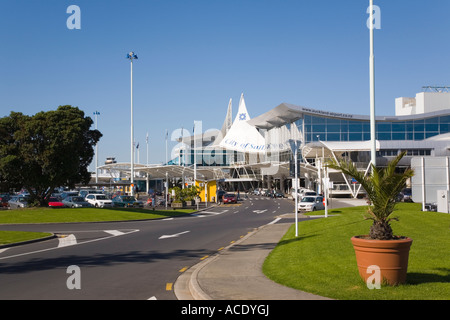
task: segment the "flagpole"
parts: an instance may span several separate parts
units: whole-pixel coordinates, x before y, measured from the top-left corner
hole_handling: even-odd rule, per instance
[[[370,0],[370,45],[370,121],[371,143],[371,163],[376,167],[376,135],[375,112],[375,80],[374,57],[374,9],[373,0]]]
[[[165,139],[166,147],[166,166],[168,163],[168,131],[166,128],[166,135]]]
[[[149,156],[148,141],[148,133],[147,131],[146,140],[146,147],[147,159],[146,163],[148,167],[149,161]]]
[[[195,120],[194,123],[193,131],[194,145],[194,185],[195,187],[197,176],[197,170],[196,147],[196,143],[195,130],[196,126],[195,125]]]
[[[131,164],[130,177],[130,181],[131,195],[134,196],[134,138],[133,117],[133,61],[134,59],[138,59],[137,55],[133,52],[129,52],[131,53],[128,53],[126,58],[130,60],[131,64],[131,82],[131,102],[130,100],[131,108],[131,147],[130,145],[131,151]]]

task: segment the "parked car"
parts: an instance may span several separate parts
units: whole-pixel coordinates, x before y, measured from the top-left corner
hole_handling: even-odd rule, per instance
[[[218,202],[221,202],[223,199],[223,195],[226,194],[226,191],[222,190],[218,190],[220,191],[217,191],[217,198]]]
[[[314,191],[305,189],[299,194],[299,198],[297,198],[301,201],[304,197],[317,196],[319,195]]]
[[[59,198],[55,197],[50,197],[49,199],[48,206],[50,207],[57,208],[61,208],[66,206],[64,204]]]
[[[132,196],[120,195],[121,196],[116,196],[112,199],[114,207],[143,207],[144,205],[145,204],[141,201],[136,200],[136,198]]]
[[[86,201],[90,203],[92,206],[97,207],[103,208],[104,207],[111,207],[114,205],[113,204],[112,200],[108,199],[106,195],[102,194],[88,194],[85,199],[86,199]]]
[[[91,207],[93,206],[82,197],[80,196],[69,196],[62,200],[62,201],[66,207],[74,208],[85,207]]]
[[[223,201],[224,205],[226,203],[237,203],[237,196],[235,194],[229,193],[227,193],[223,195]]]
[[[322,196],[306,196],[302,198],[302,199],[298,204],[298,212],[308,212],[320,210],[324,210],[325,208],[323,201],[324,200]]]
[[[8,207],[9,205],[8,201],[10,200],[10,196],[7,194],[0,194],[0,207]]]
[[[284,198],[285,196],[283,192],[279,190],[275,190],[277,191],[274,191],[273,196],[275,198]]]
[[[87,196],[87,195],[92,194],[103,194],[103,192],[100,192],[102,191],[91,189],[93,190],[81,190],[78,195],[84,198],[88,197]]]
[[[8,202],[11,209],[23,208],[28,207],[29,196],[22,196],[18,195],[16,196],[12,196],[10,200]]]

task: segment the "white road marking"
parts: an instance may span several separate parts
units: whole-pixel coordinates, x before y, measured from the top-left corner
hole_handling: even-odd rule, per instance
[[[229,209],[225,209],[225,210],[220,211],[222,212],[210,211],[201,211],[201,213],[205,213],[217,215],[222,214],[229,211]]]
[[[114,236],[119,236],[124,234],[125,233],[117,230],[104,230],[104,232],[108,233]]]
[[[269,223],[267,224],[269,225],[274,224],[280,220],[282,219],[280,218],[276,218],[276,219]]]
[[[267,211],[267,209],[263,209],[265,210],[254,210],[252,211],[258,214],[263,213]]]
[[[162,239],[173,238],[178,237],[183,234],[189,233],[191,231],[183,231],[185,232],[176,233],[178,234],[168,235],[164,235],[158,238],[158,239]]]
[[[77,241],[75,235],[71,234],[67,236],[65,236],[58,238],[59,240],[58,248],[70,246],[78,244],[77,243]]]
[[[28,252],[4,257],[0,257],[0,260],[5,260],[11,258],[28,255],[43,252],[64,248],[65,246],[62,247],[58,246],[59,247],[54,247],[45,249]],[[80,245],[89,243],[108,239],[113,237],[115,236],[106,236],[108,237],[98,238],[94,239],[81,242],[82,243],[77,243],[77,245]],[[135,230],[130,230],[126,233],[124,233],[124,235],[137,232],[141,231],[138,229],[133,229]],[[93,230],[89,231],[85,231],[88,232],[93,232]]]
[[[10,248],[2,248],[4,249],[0,249],[0,253],[4,252]]]

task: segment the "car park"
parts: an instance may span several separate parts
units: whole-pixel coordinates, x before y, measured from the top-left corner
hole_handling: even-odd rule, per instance
[[[325,208],[324,202],[323,204],[324,198],[321,196],[306,196],[302,198],[302,199],[298,204],[298,212],[308,212],[320,210],[324,210]]]
[[[92,206],[101,208],[108,207],[112,207],[113,205],[112,200],[108,199],[106,195],[102,194],[88,194],[86,197],[86,201],[90,203]]]
[[[236,195],[231,193],[226,193],[228,194],[223,195],[223,201],[224,205],[226,203],[237,203],[237,197]]]
[[[143,202],[138,200],[134,197],[133,196],[119,195],[121,196],[116,196],[112,199],[114,207],[143,207],[144,205],[144,203]]]
[[[8,202],[11,209],[25,208],[28,207],[29,196],[25,196],[15,195],[17,196],[12,196],[11,198]]]
[[[66,207],[74,208],[87,207],[91,207],[93,206],[82,197],[80,196],[69,196],[62,200],[62,201]]]

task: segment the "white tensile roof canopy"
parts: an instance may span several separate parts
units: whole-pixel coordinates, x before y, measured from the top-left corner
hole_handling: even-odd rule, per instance
[[[250,119],[245,103],[244,98],[242,93],[240,100],[238,112],[232,125],[225,136],[220,142],[219,146],[226,149],[250,153],[264,153],[265,149],[265,139],[256,128],[248,123]]]

